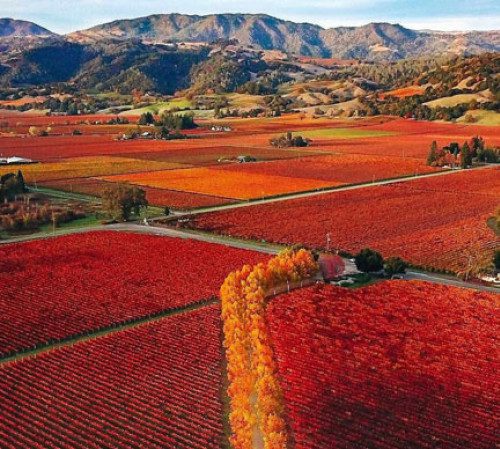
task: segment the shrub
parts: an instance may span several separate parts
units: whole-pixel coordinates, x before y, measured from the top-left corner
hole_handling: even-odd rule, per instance
[[[391,257],[386,260],[384,265],[384,269],[387,275],[390,276],[397,274],[401,274],[405,273],[407,268],[408,268],[408,264],[405,261],[398,257]]]
[[[382,270],[384,266],[384,260],[381,254],[375,251],[368,248],[364,248],[355,257],[355,262],[356,266],[360,271],[365,272],[374,272]]]

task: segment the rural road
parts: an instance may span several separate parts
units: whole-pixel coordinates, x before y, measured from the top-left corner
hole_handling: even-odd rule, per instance
[[[469,283],[469,282],[462,281],[459,279],[448,276],[434,273],[428,273],[417,271],[412,270],[408,270],[405,276],[405,279],[412,280],[418,280],[445,285],[456,287],[467,288],[474,288],[474,289],[486,292],[500,294],[500,288],[496,287],[492,287]]]

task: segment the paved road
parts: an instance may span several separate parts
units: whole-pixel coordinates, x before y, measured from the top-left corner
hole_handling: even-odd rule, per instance
[[[411,280],[418,280],[445,285],[464,288],[472,288],[481,291],[492,293],[500,294],[500,288],[496,287],[491,287],[483,285],[462,281],[456,278],[444,275],[433,273],[429,273],[410,270],[406,274],[405,278]]]

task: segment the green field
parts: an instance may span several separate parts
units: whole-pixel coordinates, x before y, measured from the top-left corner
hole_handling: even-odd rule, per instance
[[[166,102],[158,102],[141,108],[135,109],[130,110],[122,113],[121,115],[128,116],[133,116],[140,115],[145,113],[150,112],[154,114],[160,114],[166,111],[169,111],[175,108],[182,109],[190,109],[193,105],[191,101],[184,98],[179,98]]]
[[[305,138],[315,139],[313,138],[322,139],[351,139],[392,136],[398,134],[393,132],[383,131],[367,130],[348,128],[326,128],[324,129],[308,130],[293,132],[294,136],[300,135]]]

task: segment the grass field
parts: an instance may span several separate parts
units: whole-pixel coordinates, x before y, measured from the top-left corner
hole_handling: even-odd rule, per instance
[[[495,111],[483,110],[472,110],[467,112],[464,116],[458,119],[457,122],[466,124],[470,124],[492,126],[500,126],[500,113]]]
[[[488,101],[490,100],[485,96],[480,93],[475,93],[473,94],[460,94],[448,97],[445,97],[425,103],[423,103],[427,106],[431,108],[442,107],[453,107],[457,105],[462,104],[469,103],[474,100],[480,103]]]
[[[119,115],[126,116],[139,116],[143,114],[148,112],[152,113],[156,115],[176,108],[181,109],[190,109],[193,105],[191,101],[184,98],[177,98],[167,102],[158,102],[141,108],[128,110]]]

